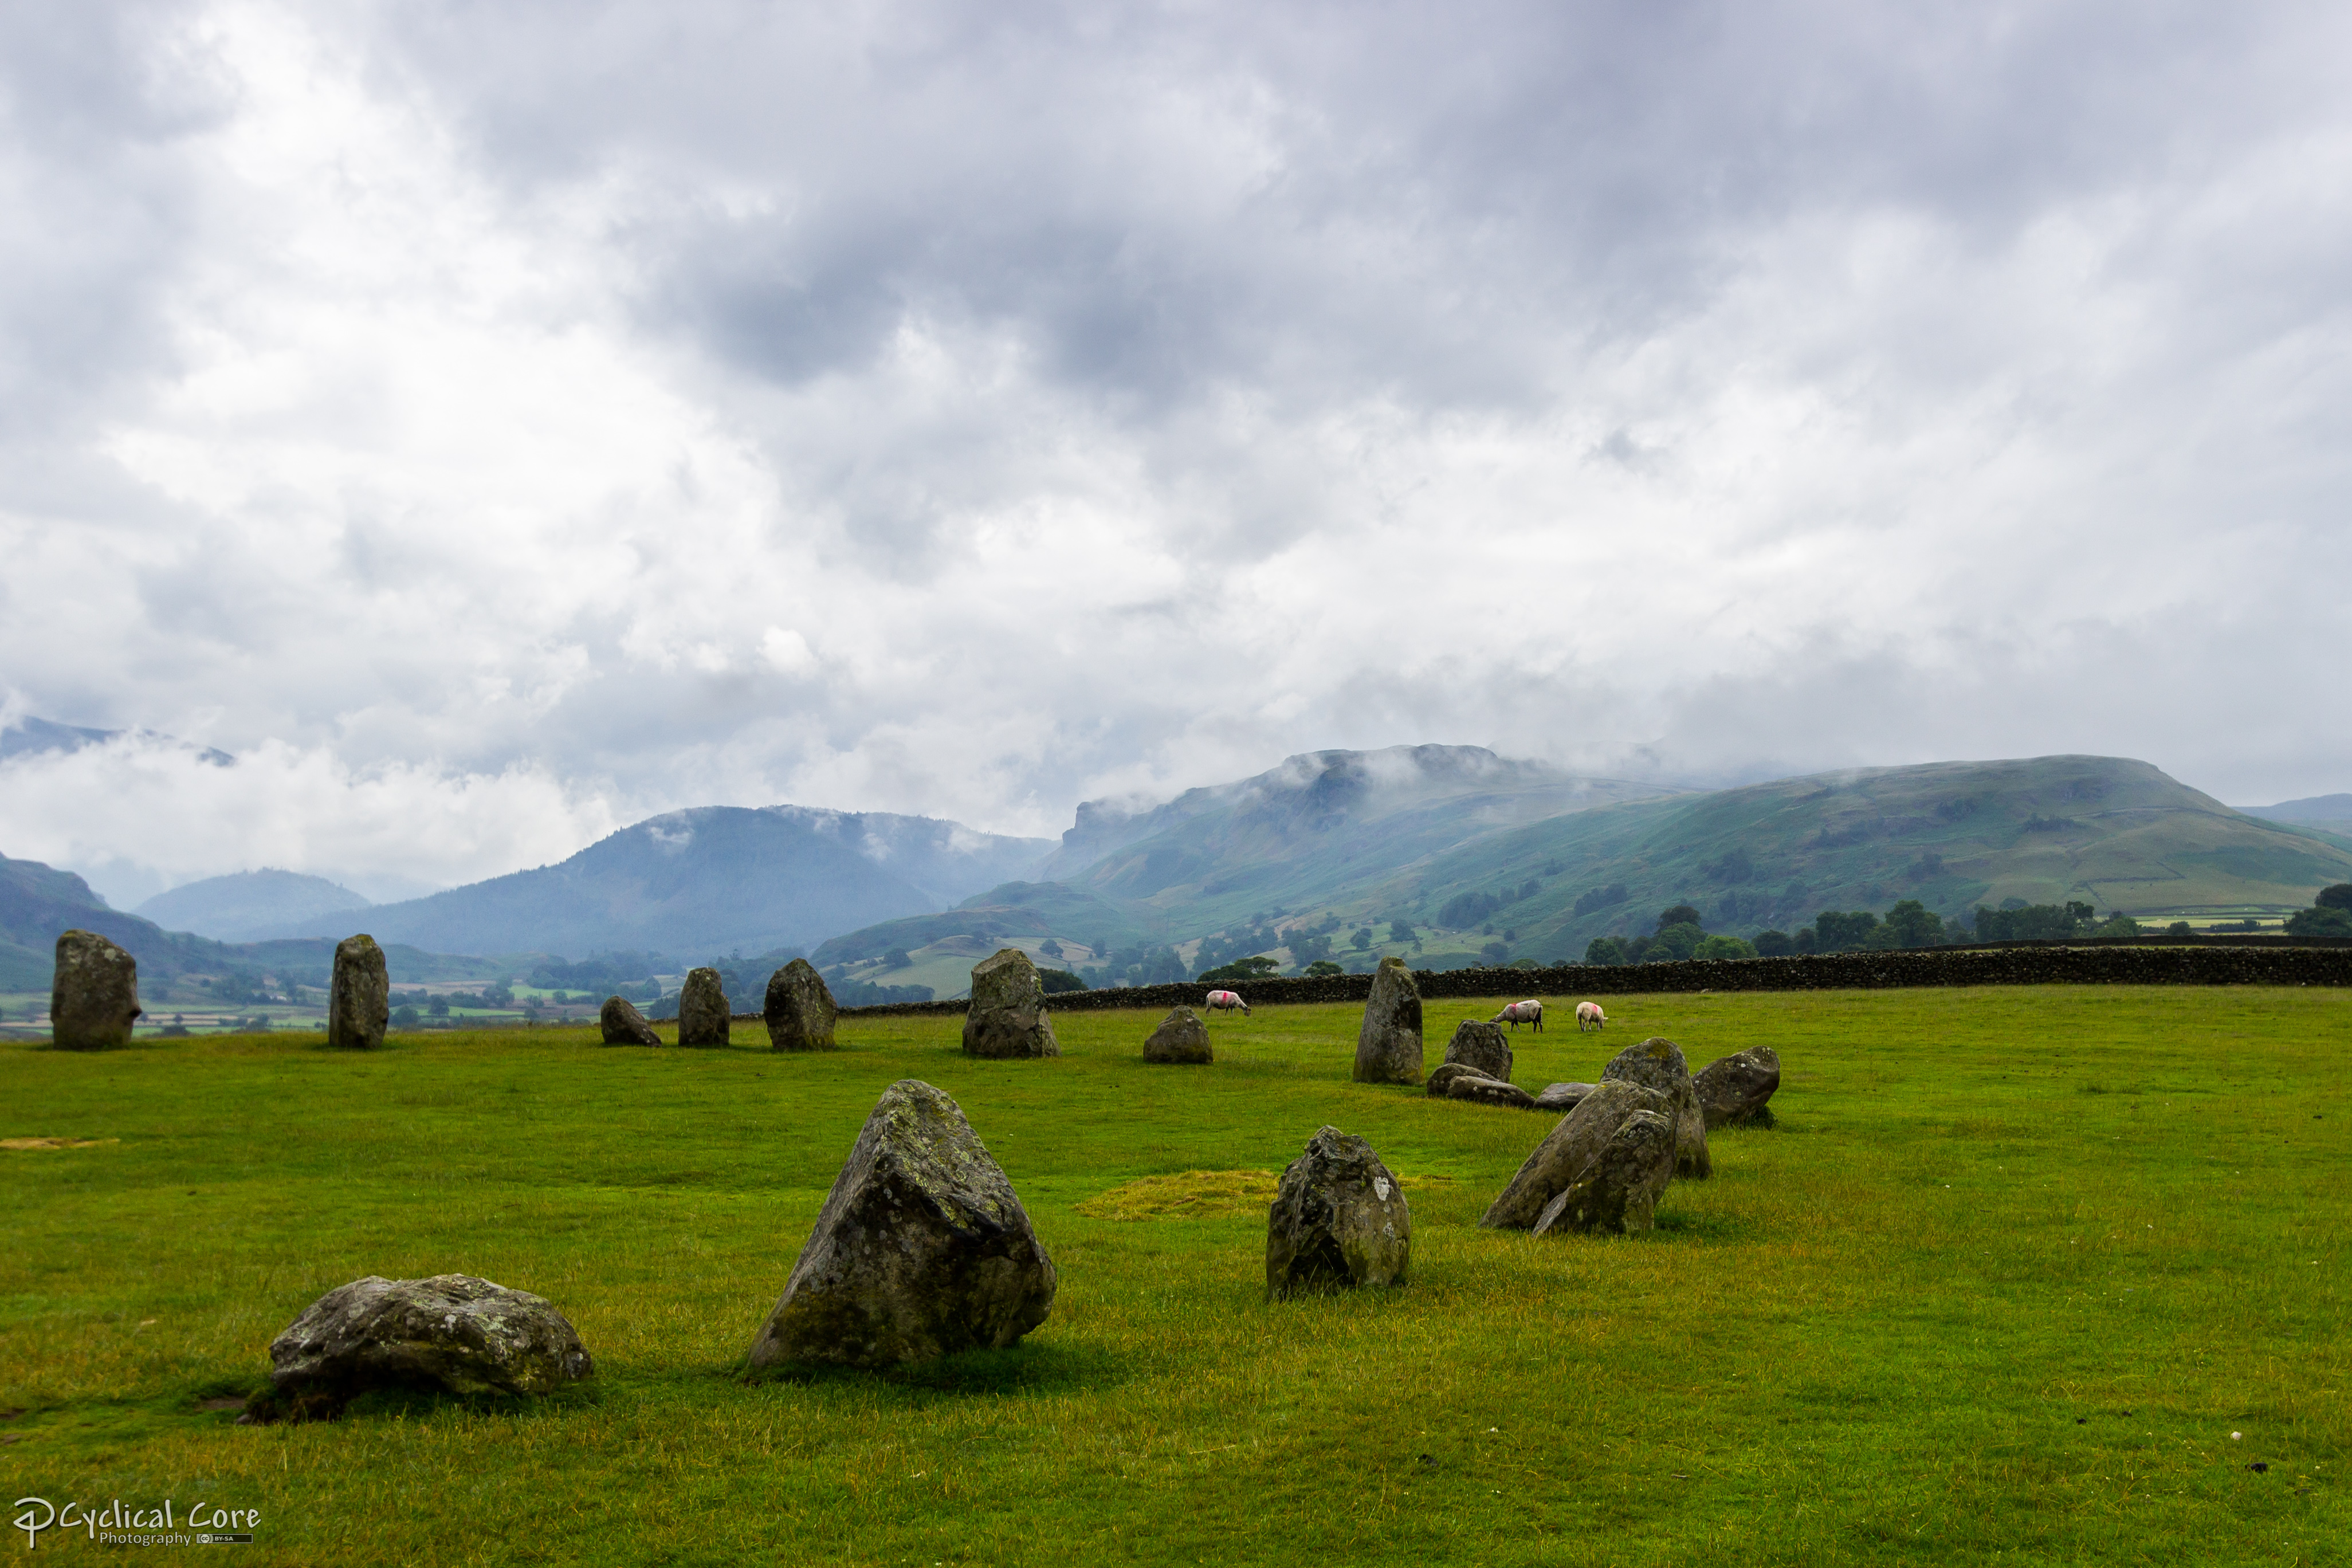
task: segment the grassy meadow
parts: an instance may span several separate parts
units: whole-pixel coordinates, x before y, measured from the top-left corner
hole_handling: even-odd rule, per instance
[[[754,1026],[729,1051],[601,1049],[586,1029],[413,1034],[358,1055],[294,1034],[152,1040],[97,1056],[0,1044],[0,1138],[97,1140],[79,1147],[0,1148],[0,1497],[260,1509],[241,1563],[2334,1563],[2352,1554],[2347,1263],[2352,1228],[2352,994],[2313,989],[2042,988],[1612,998],[1607,1035],[1518,1034],[1517,1082],[1592,1078],[1611,1052],[1654,1032],[1677,1039],[1694,1065],[1762,1042],[1784,1061],[1776,1129],[1717,1133],[1715,1179],[1671,1187],[1651,1236],[1538,1240],[1475,1223],[1551,1119],[1349,1082],[1357,1009],[1277,1007],[1216,1022],[1213,1067],[1146,1067],[1139,1054],[1151,1015],[1065,1013],[1057,1061],[967,1061],[953,1017],[849,1020],[837,1054],[773,1055]],[[1019,1347],[905,1372],[743,1384],[736,1369],[876,1095],[908,1076],[954,1094],[1020,1193],[1062,1275],[1052,1319]],[[333,1424],[241,1428],[225,1404],[263,1379],[268,1341],[319,1294],[354,1277],[456,1270],[543,1293],[571,1317],[600,1364],[593,1384],[538,1406],[375,1396]],[[1321,1124],[1366,1135],[1408,1186],[1415,1229],[1405,1290],[1268,1304],[1262,1297],[1266,1184]],[[1471,1004],[1430,1005],[1430,1064]],[[52,1529],[36,1562],[113,1551]]]

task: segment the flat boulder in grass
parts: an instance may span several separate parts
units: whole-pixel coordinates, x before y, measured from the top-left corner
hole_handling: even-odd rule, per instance
[[[1406,1282],[1410,1260],[1410,1212],[1401,1186],[1362,1137],[1346,1134],[1327,1124],[1310,1139],[1304,1153],[1286,1168],[1270,1210],[1266,1258],[1268,1298],[1372,1286],[1402,1286]]]
[[[1759,1046],[1715,1061],[1693,1078],[1693,1084],[1707,1129],[1737,1124],[1772,1125],[1773,1118],[1768,1103],[1780,1083],[1780,1070],[1776,1052],[1768,1046]]]
[[[1204,1022],[1189,1007],[1174,1007],[1146,1040],[1142,1056],[1147,1062],[1187,1064],[1208,1064],[1213,1061],[1213,1044]]]
[[[658,1046],[662,1043],[657,1034],[635,1006],[625,998],[615,994],[605,1000],[599,1014],[603,1043],[612,1045]]]
[[[1466,1064],[1486,1078],[1509,1082],[1515,1056],[1502,1027],[1490,1021],[1465,1019],[1459,1023],[1446,1048],[1444,1062]]]
[[[1676,1141],[1676,1175],[1703,1180],[1712,1174],[1706,1136],[1706,1124],[1679,1046],[1664,1037],[1652,1037],[1618,1053],[1602,1070],[1601,1081],[1621,1080],[1640,1083],[1665,1093],[1673,1100]]]
[[[963,1023],[962,1042],[966,1054],[991,1059],[1059,1057],[1060,1050],[1045,1002],[1042,979],[1033,961],[1019,948],[1004,948],[971,969],[971,1000]]]
[[[133,1021],[142,1013],[137,996],[136,961],[131,955],[102,936],[84,930],[69,928],[56,939],[51,1012],[54,1046],[66,1050],[97,1050],[125,1045],[131,1040]]]
[[[772,974],[764,998],[763,1019],[773,1051],[835,1050],[837,1008],[821,974],[805,958],[795,958]]]
[[[1535,1109],[1564,1114],[1572,1110],[1591,1092],[1593,1085],[1584,1082],[1556,1082],[1549,1085],[1535,1097]]]
[[[877,1367],[929,1360],[972,1348],[1008,1348],[1047,1318],[1058,1278],[1011,1185],[950,1097],[927,1083],[907,1079],[887,1088],[866,1122],[830,1192],[777,1303],[755,1336],[747,1362],[752,1372],[793,1365],[836,1364]]]
[[[1363,1017],[1352,1077],[1357,1082],[1417,1085],[1423,1082],[1423,1007],[1415,981],[1401,957],[1384,958],[1374,973]]]
[[[1537,1236],[1569,1233],[1636,1233],[1653,1228],[1655,1206],[1675,1174],[1675,1135],[1672,1119],[1651,1110],[1636,1110],[1621,1121],[1600,1152],[1573,1180],[1546,1205],[1532,1229]]]
[[[717,969],[706,967],[690,969],[680,992],[678,1012],[678,1043],[682,1046],[703,1047],[726,1046],[730,1041],[731,1012]]]
[[[271,1389],[247,1412],[248,1421],[332,1417],[351,1397],[374,1388],[431,1385],[462,1395],[543,1396],[593,1375],[593,1363],[570,1322],[546,1299],[469,1275],[446,1274],[426,1279],[396,1281],[372,1276],[336,1288],[311,1304],[270,1344]]]
[[[331,978],[326,1034],[329,1046],[352,1049],[373,1049],[382,1045],[388,1026],[390,992],[385,955],[371,935],[360,934],[341,941],[335,950]]]
[[[1522,1089],[1503,1081],[1466,1073],[1448,1082],[1444,1096],[1449,1099],[1526,1110],[1535,1109],[1535,1100]]]
[[[1649,1110],[1672,1120],[1675,1102],[1669,1094],[1624,1080],[1603,1080],[1538,1145],[1479,1222],[1488,1228],[1532,1229],[1552,1199],[1576,1181],[1601,1153],[1624,1120],[1635,1111]]]

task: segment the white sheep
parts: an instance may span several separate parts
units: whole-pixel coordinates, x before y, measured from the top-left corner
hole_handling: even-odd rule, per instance
[[[1586,1001],[1579,1004],[1576,1013],[1580,1032],[1587,1032],[1588,1029],[1598,1030],[1604,1028],[1607,1020],[1601,1006],[1595,1002]]]
[[[1528,999],[1505,1006],[1489,1022],[1509,1022],[1515,1030],[1519,1022],[1529,1022],[1537,1032],[1542,1030],[1543,1006],[1539,999]]]
[[[1213,989],[1207,994],[1205,1007],[1212,1012],[1232,1010],[1237,1009],[1246,1015],[1250,1013],[1250,1009],[1245,1000],[1234,991],[1223,989]]]

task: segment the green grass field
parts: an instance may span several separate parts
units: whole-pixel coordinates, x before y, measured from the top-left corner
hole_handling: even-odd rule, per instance
[[[1355,1009],[1284,1008],[1217,1022],[1214,1067],[1145,1067],[1141,1013],[1063,1014],[1058,1061],[966,1061],[953,1017],[851,1020],[838,1054],[782,1057],[740,1024],[731,1051],[603,1050],[584,1030],[411,1035],[357,1056],[291,1034],[146,1042],[100,1056],[0,1045],[8,1093],[0,1134],[115,1141],[0,1154],[9,1200],[0,1225],[0,1497],[260,1509],[247,1563],[1164,1562],[1367,1563],[2334,1563],[2352,1555],[2346,1263],[2352,1222],[2352,994],[2317,990],[2053,988],[1612,998],[1607,1035],[1519,1034],[1518,1082],[1592,1077],[1611,1052],[1655,1031],[1680,1040],[1694,1064],[1761,1042],[1784,1061],[1776,1130],[1718,1133],[1714,1181],[1671,1187],[1652,1236],[1540,1241],[1475,1223],[1550,1119],[1349,1083]],[[906,1076],[952,1092],[1021,1194],[1063,1278],[1053,1318],[1020,1347],[904,1373],[744,1385],[734,1373],[877,1093]],[[468,1271],[549,1296],[577,1325],[601,1370],[580,1393],[534,1408],[379,1396],[334,1424],[248,1428],[202,1404],[258,1385],[269,1339],[320,1292],[357,1276]],[[1261,1182],[1237,1176],[1132,1186],[1175,1173],[1277,1171],[1323,1123],[1369,1136],[1412,1195],[1414,1273],[1402,1291],[1266,1304]],[[1431,1004],[1431,1065],[1469,1004]],[[110,1551],[51,1530],[34,1562]]]

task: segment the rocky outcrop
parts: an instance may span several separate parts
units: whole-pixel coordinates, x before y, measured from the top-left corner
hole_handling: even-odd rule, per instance
[[[1446,1048],[1444,1062],[1467,1065],[1486,1078],[1509,1082],[1515,1056],[1502,1027],[1488,1021],[1465,1019],[1459,1023]]]
[[[1175,1007],[1155,1029],[1143,1046],[1143,1059],[1149,1062],[1192,1064],[1207,1064],[1214,1061],[1211,1036],[1203,1021],[1189,1007]]]
[[[1537,1235],[1602,1232],[1622,1234],[1651,1229],[1657,1202],[1673,1176],[1675,1166],[1675,1125],[1667,1116],[1649,1110],[1636,1110],[1624,1118],[1582,1172],[1546,1205],[1533,1228]]]
[[[1676,1136],[1676,1175],[1703,1180],[1712,1173],[1706,1136],[1706,1124],[1679,1046],[1664,1037],[1652,1037],[1618,1053],[1602,1070],[1601,1081],[1621,1080],[1646,1085],[1671,1097]]]
[[[1352,1077],[1357,1082],[1417,1085],[1423,1082],[1423,1052],[1422,1003],[1413,976],[1401,957],[1384,957],[1372,977],[1362,1020]]]
[[[656,1046],[662,1043],[657,1034],[635,1006],[626,998],[614,994],[604,1001],[600,1013],[603,1044],[613,1045]]]
[[[138,1000],[135,960],[131,954],[101,936],[82,929],[68,929],[57,937],[50,1014],[54,1046],[67,1050],[94,1050],[126,1045],[131,1038],[133,1021],[142,1013]]]
[[[247,1410],[253,1420],[332,1416],[350,1397],[371,1389],[426,1385],[458,1393],[541,1396],[593,1374],[593,1363],[569,1322],[545,1299],[468,1275],[448,1274],[397,1281],[371,1276],[337,1288],[316,1301],[271,1343],[271,1390]]]
[[[1706,1129],[1746,1124],[1771,1126],[1773,1118],[1768,1103],[1780,1083],[1780,1067],[1776,1053],[1768,1046],[1758,1046],[1712,1062],[1692,1079]]]
[[[361,934],[344,939],[336,946],[331,978],[327,1023],[327,1044],[340,1048],[372,1049],[382,1045],[388,1023],[390,993],[385,955],[371,935]]]
[[[1310,1139],[1304,1153],[1286,1169],[1270,1211],[1266,1259],[1267,1294],[1272,1298],[1368,1286],[1402,1286],[1406,1281],[1410,1260],[1410,1213],[1402,1187],[1362,1137],[1345,1134],[1327,1124]]]
[[[1057,1286],[1056,1274],[1012,1186],[951,1098],[927,1083],[907,1079],[886,1089],[839,1174],[777,1303],[756,1336],[748,1357],[751,1369],[820,1364],[878,1366],[929,1360],[967,1349],[1010,1346],[1048,1317]]]
[[[1592,1089],[1592,1084],[1582,1082],[1556,1082],[1547,1086],[1535,1099],[1535,1109],[1564,1114],[1572,1110]]]
[[[703,967],[690,970],[683,985],[678,1003],[678,1043],[684,1047],[719,1047],[730,1044],[730,1008],[716,967]]]
[[[968,1055],[992,1059],[1058,1057],[1061,1053],[1045,1002],[1042,980],[1031,958],[1018,948],[1005,948],[973,967],[971,974],[971,1002],[962,1030],[963,1048]]]
[[[1675,1103],[1669,1094],[1624,1080],[1603,1080],[1560,1122],[1529,1155],[1479,1222],[1485,1228],[1532,1229],[1551,1200],[1583,1175],[1628,1116],[1637,1110],[1654,1111],[1671,1121]]]
[[[762,1016],[773,1051],[835,1050],[836,1006],[822,976],[805,958],[796,957],[772,973],[766,990]]]

